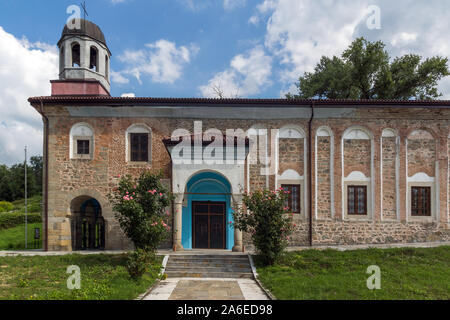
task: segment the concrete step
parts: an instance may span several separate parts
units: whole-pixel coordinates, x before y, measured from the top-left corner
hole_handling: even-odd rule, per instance
[[[194,263],[190,262],[176,262],[172,261],[167,263],[167,267],[217,267],[230,266],[238,268],[245,268],[249,266],[248,263],[238,262],[240,263],[217,263],[197,262]]]
[[[236,262],[241,262],[245,263],[248,262],[248,257],[244,258],[235,259],[217,258],[210,258],[212,257],[204,258],[188,257],[182,258],[178,258],[180,257],[174,258],[170,257],[171,261],[190,261],[194,262],[197,261],[204,262],[202,261],[213,262],[219,262],[217,263],[224,262],[231,262],[229,263]]]
[[[170,256],[166,266],[165,273],[168,277],[182,277],[205,278],[253,278],[252,272],[248,257],[247,255],[203,255],[194,255],[191,254],[187,255],[172,255]]]
[[[248,261],[248,256],[191,256],[193,255],[185,256],[178,255],[176,256],[170,256],[170,257],[173,261],[184,260],[196,261],[194,260],[202,261],[206,261],[204,260],[211,261]]]
[[[251,273],[252,271],[250,267],[236,268],[223,266],[225,267],[197,267],[193,269],[194,268],[184,267],[179,267],[169,266],[171,267],[166,267],[166,271],[179,271],[188,272],[193,271],[202,273],[205,272],[234,272]]]
[[[165,274],[166,274],[168,278],[178,278],[182,277],[199,278],[238,278],[253,279],[253,275],[252,273],[228,272],[198,272],[192,271],[188,272],[180,271],[166,271]]]

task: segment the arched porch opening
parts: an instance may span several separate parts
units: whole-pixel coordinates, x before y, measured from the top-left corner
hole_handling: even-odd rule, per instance
[[[102,215],[102,209],[100,203],[94,198],[87,196],[80,196],[72,200],[71,205],[71,223],[72,245],[73,250],[77,251],[82,250],[101,250],[105,249],[105,221]]]
[[[231,186],[228,180],[218,173],[209,171],[199,173],[190,178],[186,186],[186,191],[184,197],[182,216],[182,244],[185,249],[223,249],[232,250],[234,243],[234,229],[231,222],[233,221],[232,217]]]

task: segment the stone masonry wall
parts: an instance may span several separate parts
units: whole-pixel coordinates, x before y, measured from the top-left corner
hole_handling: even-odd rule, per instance
[[[304,153],[304,139],[279,138],[279,174],[281,175],[285,170],[291,169],[297,172],[300,176],[304,176],[304,161],[303,157]]]
[[[382,164],[383,170],[382,174],[383,178],[382,184],[383,188],[382,201],[382,214],[383,220],[397,220],[396,205],[396,137],[382,137]]]
[[[332,206],[331,199],[331,141],[331,137],[317,137],[317,167],[317,179],[318,187],[317,185],[318,198],[317,207],[317,217],[320,221],[320,219],[331,219],[332,216],[331,211]]]
[[[384,110],[373,109],[369,111],[360,109],[350,118],[318,119],[313,122],[313,134],[319,126],[328,126],[334,137],[334,157],[330,159],[330,137],[319,137],[317,150],[318,194],[315,194],[315,176],[312,177],[312,197],[317,199],[319,219],[327,219],[313,222],[313,239],[315,244],[395,243],[399,242],[450,241],[447,206],[450,202],[447,197],[449,188],[448,175],[450,141],[447,137],[450,131],[448,119],[439,120],[437,114],[428,114],[429,110],[421,111],[421,120],[405,120],[398,115],[402,112]],[[71,118],[65,107],[46,107],[46,113],[49,118],[49,145],[48,242],[49,250],[71,250],[70,220],[72,215],[70,207],[73,200],[81,196],[91,196],[100,202],[107,229],[107,249],[121,249],[130,247],[130,243],[121,233],[107,196],[117,184],[119,175],[130,174],[137,177],[143,170],[162,171],[165,179],[169,181],[171,172],[170,158],[162,142],[163,138],[169,136],[174,129],[184,128],[193,132],[194,119],[110,118]],[[374,213],[371,221],[354,221],[342,219],[342,165],[341,142],[344,131],[353,126],[363,126],[373,134],[374,152]],[[439,160],[440,204],[439,219],[431,223],[424,221],[406,222],[406,162],[410,176],[417,172],[423,172],[435,177],[435,159]],[[152,160],[150,164],[131,164],[125,162],[125,132],[130,125],[143,123],[152,129]],[[73,125],[85,121],[95,129],[95,150],[93,160],[71,160],[69,154],[69,133]],[[370,177],[371,140],[345,140],[344,145],[345,176],[357,169]],[[381,133],[384,128],[394,128],[400,136],[399,154],[400,164],[398,178],[395,174],[393,162],[395,158],[393,141],[383,137],[383,155],[381,156]],[[246,130],[255,124],[253,120],[204,120],[204,130],[211,128],[240,128]],[[282,143],[289,154],[280,156],[280,165],[286,159],[293,159],[302,174],[303,151],[303,139],[294,145]],[[295,220],[298,227],[292,238],[291,245],[308,245],[308,218],[296,215]],[[436,148],[436,140],[408,140],[408,152],[406,152],[406,138],[413,129],[427,128],[443,142]],[[289,123],[301,126],[306,133],[308,119],[262,121],[269,128],[279,128]],[[252,189],[266,184],[266,177],[260,174],[258,168],[250,166],[249,176]],[[396,219],[394,179],[399,180],[399,201],[400,205],[399,220],[381,221],[381,217]],[[334,163],[334,181],[331,187],[330,160]],[[335,202],[331,203],[331,188],[334,193]],[[331,219],[331,206],[334,206],[335,216]],[[250,245],[248,235],[244,235],[244,242]],[[415,110],[408,118],[412,119],[419,111]],[[383,177],[383,194],[381,190],[380,177]],[[313,154],[313,175],[315,171],[315,159]],[[409,111],[402,111],[407,117]],[[383,162],[382,173],[380,158]]]
[[[347,177],[351,172],[356,171],[360,171],[367,177],[371,176],[371,140],[358,140],[344,140],[344,164],[345,162],[344,176]]]
[[[414,176],[416,173],[423,172],[427,174],[428,176],[433,177],[435,176],[435,163],[436,143],[434,139],[408,139],[408,173],[410,177]]]

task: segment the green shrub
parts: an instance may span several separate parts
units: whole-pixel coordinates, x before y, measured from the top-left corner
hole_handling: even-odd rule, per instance
[[[151,262],[155,260],[155,256],[153,252],[140,249],[136,249],[135,251],[129,254],[126,265],[126,268],[129,274],[132,279],[136,280],[140,279],[147,270]]]
[[[143,172],[139,178],[134,179],[129,175],[120,178],[118,186],[110,197],[116,217],[122,230],[133,243],[137,251],[130,254],[127,263],[126,267],[130,275],[134,279],[140,279],[145,272],[155,254],[158,247],[170,234],[170,227],[169,225],[170,215],[167,208],[170,204],[172,196],[166,188],[161,184],[162,174],[153,174],[149,172]]]
[[[287,214],[289,208],[285,206],[288,192],[280,188],[276,191],[262,190],[258,190],[250,194],[244,193],[243,202],[245,206],[244,210],[233,211],[233,215],[235,228],[251,234],[252,240],[264,265],[273,265],[280,257],[289,242],[290,237],[296,226],[293,222],[293,214]]]
[[[15,212],[13,213],[4,213],[0,214],[0,230],[16,227],[16,226],[21,225],[25,223],[25,214],[23,213],[19,213]],[[30,223],[37,223],[42,222],[42,219],[40,214],[34,213],[30,213],[27,217],[27,222]]]
[[[167,209],[169,206],[172,197],[167,189],[161,183],[162,174],[153,174],[149,172],[145,172],[137,179],[133,179],[130,175],[120,178],[119,185],[111,196],[116,218],[121,228],[134,245],[137,248],[155,252],[160,244],[170,236],[170,215]]]
[[[0,213],[5,212],[9,212],[13,210],[14,209],[14,205],[12,203],[5,201],[0,201]]]

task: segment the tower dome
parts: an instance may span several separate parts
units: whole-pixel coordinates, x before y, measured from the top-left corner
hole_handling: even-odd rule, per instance
[[[86,36],[105,45],[106,47],[106,42],[105,37],[99,26],[90,21],[83,19],[75,19],[74,27],[79,21],[80,28],[76,28],[70,29],[66,23],[62,33],[61,40],[66,36]]]
[[[107,45],[105,37],[100,28],[92,22],[84,19],[75,19],[70,23],[65,25],[61,37],[58,43],[60,54],[59,80],[52,82],[55,94],[109,94],[110,90],[110,60],[111,54]],[[101,87],[95,88],[95,83],[100,84]]]

